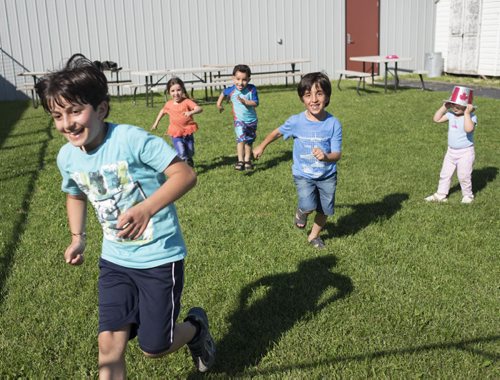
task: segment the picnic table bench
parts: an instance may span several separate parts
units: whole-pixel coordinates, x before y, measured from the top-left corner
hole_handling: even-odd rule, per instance
[[[339,90],[341,90],[340,85],[341,80],[343,75],[346,79],[353,78],[359,78],[356,89],[358,95],[361,95],[359,91],[361,83],[362,81],[363,83],[363,89],[365,89],[365,79],[368,77],[372,77],[370,73],[363,72],[350,70],[337,70],[337,74],[339,75],[339,79],[337,83],[337,86]]]
[[[397,67],[397,72],[405,72],[414,74],[418,74],[420,79],[421,87],[422,90],[426,90],[424,81],[423,76],[428,74],[428,71],[424,70],[419,70],[405,69]],[[388,71],[393,72],[394,72],[395,68],[396,67],[388,67]],[[399,84],[399,78],[397,75],[397,80]]]

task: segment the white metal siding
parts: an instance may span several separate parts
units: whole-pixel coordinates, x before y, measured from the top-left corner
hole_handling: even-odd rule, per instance
[[[434,0],[381,0],[380,31],[380,55],[389,55],[396,54],[400,56],[406,56],[413,57],[413,61],[409,62],[403,62],[400,67],[411,69],[424,69],[425,53],[433,52],[434,38]]]
[[[444,70],[447,71],[447,63],[448,41],[449,32],[450,2],[452,0],[440,0],[436,5],[436,14],[435,37],[435,44],[434,42],[435,52],[441,52],[444,62]]]
[[[94,60],[109,60],[117,62],[120,66],[134,70],[195,67],[205,64],[227,64],[295,58],[310,58],[312,63],[299,65],[303,71],[324,70],[333,78],[335,70],[345,67],[345,0],[112,0],[0,0],[0,47],[28,70],[39,71],[58,69],[74,53],[79,52]],[[406,66],[412,68],[423,68],[424,52],[433,51],[434,18],[433,20],[434,0],[381,0],[381,16],[380,39],[381,53],[406,55],[416,58]],[[15,85],[21,78],[15,77],[7,80]],[[5,98],[3,90],[0,99]]]
[[[481,22],[481,31],[479,45],[480,43],[479,50],[480,54],[479,58],[478,73],[485,75],[500,76],[500,0],[483,0]]]

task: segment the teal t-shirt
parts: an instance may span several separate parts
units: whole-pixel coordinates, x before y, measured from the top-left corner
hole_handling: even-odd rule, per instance
[[[57,158],[57,163],[62,176],[62,190],[69,194],[76,195],[84,193],[93,206],[103,230],[102,258],[121,266],[132,268],[150,268],[183,259],[187,254],[176,212],[175,206],[171,204],[157,212],[150,220],[144,233],[136,240],[118,238],[117,220],[119,215],[152,194],[167,180],[163,172],[175,157],[177,153],[162,139],[134,126],[112,124],[108,123],[107,134],[102,144],[92,152],[85,152],[68,143],[61,148]]]
[[[234,120],[241,121],[247,123],[252,123],[257,121],[257,116],[256,112],[255,107],[248,107],[239,101],[238,98],[239,97],[254,101],[258,104],[259,100],[258,96],[257,89],[253,84],[249,84],[240,91],[234,85],[227,88],[223,91],[224,95],[230,98],[233,106],[233,114]]]

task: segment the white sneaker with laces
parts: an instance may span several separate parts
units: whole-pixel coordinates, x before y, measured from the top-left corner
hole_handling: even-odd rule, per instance
[[[461,203],[465,204],[469,204],[473,202],[474,200],[474,196],[464,196],[462,199]]]
[[[433,194],[425,198],[425,201],[430,202],[447,202],[448,199],[447,199],[446,195],[443,195],[436,193]]]

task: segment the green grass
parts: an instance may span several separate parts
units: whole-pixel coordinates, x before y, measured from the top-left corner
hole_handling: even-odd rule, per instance
[[[201,103],[205,111],[196,117],[201,129],[196,134],[198,186],[176,203],[188,248],[182,319],[190,306],[201,305],[207,309],[219,351],[217,363],[208,378],[410,378],[491,379],[500,377],[499,192],[500,101],[477,97],[479,125],[476,134],[476,162],[472,181],[477,200],[471,205],[460,205],[461,194],[455,178],[448,204],[427,204],[422,199],[435,191],[446,146],[446,126],[431,123],[433,113],[448,94],[410,90],[384,94],[380,87],[361,97],[356,95],[355,82],[347,82],[340,93],[335,87],[329,110],[344,123],[344,156],[340,162],[336,211],[322,235],[328,247],[323,252],[307,246],[305,233],[292,226],[296,197],[291,177],[291,141],[273,143],[252,172],[235,172],[231,165],[236,161],[230,109],[219,115],[213,103]],[[42,110],[31,108],[28,103],[1,103],[0,158],[0,189],[2,196],[0,232],[0,378],[97,378],[97,281],[101,234],[92,210],[89,214],[87,263],[79,268],[64,264],[62,253],[70,241],[55,156],[63,142]],[[147,360],[142,354],[133,340],[126,355],[130,378],[178,378],[197,377],[186,348],[161,360]],[[277,87],[260,89],[258,142],[287,118],[303,109],[294,90]],[[129,99],[113,100],[110,121],[131,123],[149,129],[163,100],[157,95],[155,108],[146,108],[142,98],[134,107]],[[161,136],[166,126],[166,119],[156,133]]]

